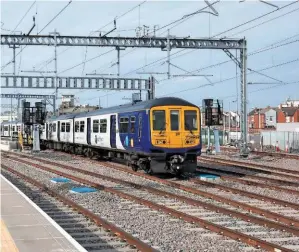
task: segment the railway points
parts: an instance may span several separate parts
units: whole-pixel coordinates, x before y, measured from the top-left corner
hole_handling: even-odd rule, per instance
[[[6,252],[31,251],[151,252],[206,251],[226,252],[299,251],[299,125],[298,74],[298,44],[299,2],[294,0],[278,2],[268,1],[228,1],[210,0],[185,2],[181,1],[165,2],[154,1],[106,3],[99,1],[83,2],[70,0],[66,2],[21,2],[7,1],[1,2],[1,88],[7,90],[1,97],[1,139],[0,143],[1,191],[1,250]]]

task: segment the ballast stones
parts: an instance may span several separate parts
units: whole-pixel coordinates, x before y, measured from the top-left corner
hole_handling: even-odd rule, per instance
[[[66,183],[70,182],[70,179],[64,178],[52,178],[50,181],[53,183]]]
[[[200,180],[215,180],[220,179],[220,176],[212,174],[199,174],[198,177]]]
[[[93,188],[87,187],[75,187],[71,189],[70,192],[73,193],[85,193],[96,192],[97,190]]]

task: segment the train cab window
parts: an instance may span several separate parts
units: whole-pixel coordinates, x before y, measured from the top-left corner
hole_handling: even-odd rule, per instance
[[[153,111],[153,130],[165,130],[166,123],[165,120],[165,111],[163,110],[157,110]]]
[[[131,116],[130,119],[130,133],[135,133],[135,127],[136,117],[135,116]]]
[[[65,132],[65,123],[61,123],[61,132]]]
[[[129,123],[129,118],[127,117],[121,117],[120,120],[120,128],[119,132],[122,133],[128,133]]]
[[[106,133],[107,129],[107,119],[101,119],[100,122],[100,133]]]
[[[75,124],[75,132],[80,132],[79,129],[80,129],[79,125],[79,121],[76,121]]]
[[[99,120],[93,120],[93,133],[98,133],[99,131]]]
[[[171,110],[170,113],[170,121],[171,129],[172,131],[176,131],[179,130],[179,126],[180,120],[179,111],[177,110]]]
[[[197,130],[198,128],[197,116],[197,112],[194,110],[187,110],[189,111],[185,111],[184,114],[185,126],[185,130]]]
[[[66,123],[66,132],[70,132],[70,123],[68,123],[70,122]]]
[[[54,133],[55,131],[56,133],[56,123],[53,123],[52,128]]]
[[[8,126],[4,126],[4,131],[9,131],[9,127]]]
[[[85,121],[80,121],[80,132],[84,132]]]

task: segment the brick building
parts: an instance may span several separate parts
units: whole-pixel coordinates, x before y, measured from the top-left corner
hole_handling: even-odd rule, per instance
[[[274,129],[276,128],[277,120],[277,113],[278,109],[277,108],[273,108],[269,106],[266,108],[256,108],[249,112],[248,116],[248,120],[249,128],[256,129]]]
[[[280,107],[282,108],[278,109],[277,116],[277,122],[280,123],[286,123],[299,122],[299,108],[297,107]]]

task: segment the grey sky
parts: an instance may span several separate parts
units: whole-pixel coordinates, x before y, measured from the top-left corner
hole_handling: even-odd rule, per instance
[[[55,29],[62,35],[87,35],[103,26],[142,1],[133,1],[129,2],[125,1],[73,1],[63,13],[44,30],[41,34],[47,34]],[[171,29],[170,34],[176,36],[207,37],[212,36],[276,9],[268,5],[255,1],[246,1],[242,4],[237,1],[221,1],[213,6],[219,13],[218,17],[207,14],[199,14]],[[229,37],[240,38],[245,36],[248,42],[248,53],[252,52],[289,37],[294,36],[280,44],[299,40],[299,1],[297,3],[258,20],[221,35]],[[139,24],[151,26],[157,25],[162,26],[185,15],[206,6],[203,1],[151,1],[143,4],[138,8],[117,20],[117,31],[110,35],[135,36],[135,29]],[[236,94],[236,79],[231,80],[202,88],[195,88],[208,83],[204,78],[196,78],[190,77],[185,79],[179,78],[161,81],[156,88],[156,96],[164,96],[168,94],[186,99],[201,106],[201,100],[208,97],[222,98]],[[248,57],[248,67],[257,70],[298,59],[292,63],[261,72],[274,78],[287,82],[299,81],[299,41]],[[180,57],[185,51],[172,57],[171,62],[186,70],[190,71],[218,63],[229,59],[223,51],[197,50]],[[68,1],[37,1],[34,6],[17,29],[27,33],[32,25],[32,16],[36,15],[37,30],[32,31],[34,35],[66,5]],[[276,106],[288,97],[299,99],[299,83],[248,94],[249,107],[271,105]],[[136,77],[136,72],[130,75],[126,74],[144,65],[161,58],[166,57],[167,53],[157,49],[127,49],[120,54],[128,54],[121,58],[121,75]],[[126,102],[122,97],[131,97],[130,92],[72,90],[74,91],[61,91],[60,94],[74,94],[79,97],[80,104],[97,104],[100,96],[102,106],[122,104]],[[80,47],[72,48],[60,47],[58,51],[58,72],[65,76],[81,76],[83,65],[64,72],[67,69],[84,61],[86,48]],[[2,29],[13,30],[33,1],[1,1],[1,13]],[[41,63],[54,56],[54,47],[33,47],[28,46],[17,58],[17,70],[19,70],[20,56],[22,57],[20,70],[32,70],[33,65],[37,69],[41,67]],[[110,67],[116,59],[116,50],[106,55],[86,63],[84,75],[95,70],[104,73],[116,73],[116,66]],[[212,74],[211,81],[216,82],[236,75],[236,68],[233,61],[219,66],[200,71],[201,74]],[[143,69],[144,71],[167,72],[167,64],[162,64],[165,59],[159,63]],[[112,49],[110,48],[88,48],[86,60]],[[3,45],[1,51],[2,55],[1,60],[3,65],[12,59],[12,50]],[[256,74],[251,74],[247,76],[249,82],[274,82],[270,79]],[[22,93],[53,93],[54,90],[33,90],[23,89]],[[272,86],[270,85],[249,86],[249,92]],[[293,10],[293,12],[277,19],[261,25],[259,24]],[[291,1],[270,1],[279,6],[284,6]],[[171,74],[182,74],[183,72],[171,66]],[[42,70],[54,70],[53,61]],[[2,89],[2,93],[18,92],[21,90]],[[12,64],[3,70],[4,73],[12,72]],[[232,97],[224,100],[226,108],[229,102],[236,98]],[[156,32],[165,36],[167,32],[166,28]],[[102,30],[107,31],[113,28],[113,23]],[[244,32],[241,31],[256,25],[260,25]],[[166,79],[166,76],[156,76],[157,79]],[[105,94],[110,94],[107,101]],[[4,34],[9,31],[1,30]],[[172,50],[172,54],[179,50]],[[188,91],[180,92],[187,89],[192,89]],[[236,108],[232,103],[231,107]]]

